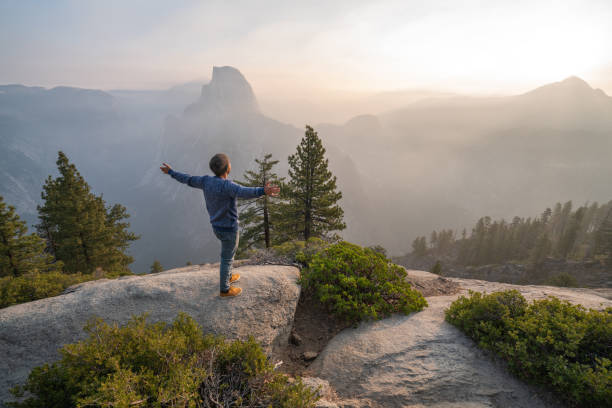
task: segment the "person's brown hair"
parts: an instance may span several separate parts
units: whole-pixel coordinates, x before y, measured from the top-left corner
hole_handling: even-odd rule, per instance
[[[229,157],[223,153],[219,153],[214,155],[211,159],[209,163],[210,168],[216,176],[220,176],[226,173],[228,169],[229,163]]]

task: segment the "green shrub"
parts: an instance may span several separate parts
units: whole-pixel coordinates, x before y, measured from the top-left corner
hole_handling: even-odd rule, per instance
[[[446,311],[446,320],[462,330],[482,347],[493,351],[506,360],[511,370],[519,377],[532,382],[549,386],[566,399],[571,406],[586,407],[609,407],[612,400],[612,365],[611,360],[612,330],[612,307],[604,311],[586,310],[581,306],[552,297],[542,300],[536,300],[529,304],[517,290],[485,294],[470,291],[469,297],[459,297]]]
[[[84,275],[80,273],[72,274],[67,274],[59,272],[53,272],[43,273],[33,272],[17,277],[6,277],[0,278],[0,308],[2,308],[21,303],[29,302],[35,300],[59,295],[68,287],[75,284],[94,279],[93,275]]]
[[[312,294],[338,316],[353,323],[366,319],[378,319],[395,312],[408,313],[421,310],[428,304],[420,293],[412,288],[405,280],[406,272],[403,268],[390,262],[384,255],[372,249],[345,242],[340,242],[329,246],[311,256],[308,260],[307,267],[302,270],[300,282],[305,291]]]
[[[564,272],[553,277],[545,283],[552,286],[565,287],[578,287],[577,281],[575,277],[566,272]]]
[[[262,262],[281,263],[289,264],[296,263],[306,265],[315,253],[320,251],[331,244],[332,242],[318,238],[309,238],[308,241],[291,240],[278,245],[273,246],[270,248],[263,248],[251,249],[242,254],[243,257]]]
[[[180,313],[171,325],[163,322],[147,323],[145,315],[135,316],[123,327],[106,325],[101,319],[93,319],[84,327],[89,337],[80,342],[63,346],[60,361],[34,368],[23,386],[14,387],[11,391],[16,397],[23,397],[26,391],[31,394],[22,401],[8,403],[12,407],[24,408],[113,407],[212,407],[222,406],[243,407],[313,407],[317,399],[315,392],[298,381],[290,384],[284,375],[274,372],[259,344],[253,340],[228,342],[217,336],[203,335],[199,326],[186,314]]]
[[[431,270],[431,273],[438,274],[436,275],[441,275],[442,273],[442,266],[439,260],[434,264],[434,265]]]
[[[57,271],[41,273],[39,272],[32,272],[16,277],[6,277],[0,278],[0,308],[54,296],[60,295],[64,290],[70,286],[87,281],[95,280],[103,278],[113,278],[132,274],[128,269],[124,269],[115,271],[107,272],[99,268],[91,274],[73,273],[70,274]]]

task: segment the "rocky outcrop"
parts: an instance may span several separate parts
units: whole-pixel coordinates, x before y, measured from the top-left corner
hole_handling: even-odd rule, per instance
[[[425,310],[406,316],[397,315],[380,321],[364,323],[354,329],[346,329],[333,339],[309,368],[309,374],[328,381],[335,390],[340,398],[350,398],[350,402],[337,403],[338,406],[364,407],[515,407],[519,408],[556,407],[562,406],[544,391],[529,386],[510,375],[504,365],[477,347],[473,341],[453,326],[444,321],[444,310],[459,296],[469,289],[486,292],[516,288],[529,300],[551,295],[592,308],[600,309],[612,305],[612,301],[606,299],[587,289],[570,289],[542,286],[522,286],[474,280],[447,278],[461,285],[461,294],[449,296],[438,296],[426,297],[429,305]],[[439,279],[436,275],[420,271],[409,271],[409,276],[414,279]]]
[[[186,110],[186,114],[198,114],[205,112],[218,114],[259,113],[259,108],[256,98],[250,85],[240,71],[235,68],[228,66],[219,67],[215,66],[213,70],[211,82],[202,86],[201,96],[198,102],[189,106]]]
[[[231,339],[245,339],[252,335],[259,341],[268,353],[272,353],[279,345],[287,343],[300,291],[296,282],[299,272],[296,267],[271,265],[261,266],[242,266],[234,270],[242,276],[237,286],[243,287],[243,293],[237,298],[220,298],[218,263],[180,268],[150,275],[124,277],[110,280],[106,279],[84,283],[68,288],[67,293],[54,297],[18,305],[0,310],[0,395],[0,402],[10,397],[9,388],[24,381],[32,368],[59,359],[58,349],[64,344],[72,343],[85,337],[83,328],[89,317],[98,316],[110,323],[125,324],[132,315],[149,312],[149,321],[173,321],[179,311],[184,311],[194,318],[206,333],[222,334]]]

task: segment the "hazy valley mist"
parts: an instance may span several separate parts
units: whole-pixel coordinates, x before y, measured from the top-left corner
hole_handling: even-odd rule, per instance
[[[477,97],[429,94],[400,108],[355,116],[346,122],[332,124],[304,119],[317,130],[326,148],[332,172],[337,176],[348,228],[341,235],[360,244],[381,244],[393,254],[408,252],[413,239],[436,228],[468,228],[479,216],[505,217],[533,215],[557,201],[573,200],[577,205],[590,201],[607,202],[612,196],[609,178],[612,171],[612,97],[573,76],[517,96]],[[286,174],[286,157],[293,152],[305,129],[263,114],[257,98],[247,80],[236,68],[215,66],[209,83],[193,83],[163,91],[102,91],[71,88],[48,89],[13,85],[0,87],[0,130],[3,178],[0,193],[31,224],[36,222],[36,207],[44,178],[53,173],[57,150],[64,150],[96,192],[103,193],[107,203],[123,203],[131,216],[131,230],[143,236],[132,245],[135,272],[144,272],[155,258],[167,267],[215,260],[219,245],[211,234],[201,192],[169,181],[157,168],[163,160],[178,170],[195,175],[208,174],[208,160],[216,152],[227,152],[233,163],[231,178],[240,180],[244,171],[252,167],[255,159],[268,152],[280,160],[279,173]]]

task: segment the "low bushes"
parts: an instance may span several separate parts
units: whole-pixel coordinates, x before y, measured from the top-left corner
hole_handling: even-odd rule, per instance
[[[146,315],[136,316],[123,327],[111,326],[98,319],[90,321],[85,328],[89,338],[77,343],[65,345],[61,350],[61,361],[34,368],[25,384],[10,391],[19,398],[27,391],[32,395],[21,402],[12,402],[8,405],[15,408],[120,407],[294,407],[313,407],[317,399],[314,391],[306,387],[300,380],[290,383],[287,377],[274,371],[261,348],[254,340],[227,342],[220,337],[202,334],[199,326],[188,315],[181,313],[170,325],[163,322],[147,323]]]
[[[116,272],[107,272],[98,268],[93,274],[72,273],[70,274],[57,271],[41,273],[39,272],[30,272],[20,276],[16,277],[9,276],[0,278],[0,308],[54,296],[60,295],[64,290],[70,286],[87,281],[95,280],[103,278],[114,278],[120,276],[132,274],[129,270],[124,270]]]
[[[67,274],[60,272],[50,272],[46,273],[32,272],[30,273],[16,277],[9,276],[0,278],[0,308],[7,307],[16,304],[28,302],[35,300],[59,295],[69,286],[86,281],[96,279],[91,275],[86,275],[79,273],[71,274]]]
[[[408,313],[421,310],[428,304],[420,293],[412,288],[405,280],[406,272],[403,268],[390,262],[382,253],[370,248],[364,248],[344,241],[327,246],[315,253],[298,253],[297,260],[307,265],[302,271],[300,282],[304,291],[313,295],[327,307],[334,315],[353,323],[366,319],[378,319],[395,312]]]
[[[318,238],[309,238],[308,241],[293,240],[287,241],[269,248],[261,248],[251,249],[242,254],[242,257],[260,263],[300,264],[305,265],[312,256],[326,247],[332,244],[332,242]]]
[[[572,406],[581,407],[612,407],[612,307],[602,311],[588,310],[553,297],[528,303],[516,289],[487,295],[471,291],[469,297],[461,296],[446,311],[446,320],[459,328],[478,343],[480,347],[493,351],[507,361],[511,370],[519,377],[535,383],[546,385],[552,388]]]

